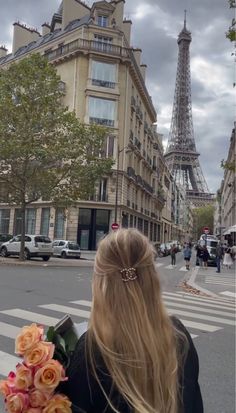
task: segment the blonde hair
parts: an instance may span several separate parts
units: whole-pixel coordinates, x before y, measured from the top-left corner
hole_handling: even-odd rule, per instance
[[[154,252],[147,238],[135,229],[122,229],[111,233],[100,242],[95,260],[93,283],[93,301],[86,344],[90,363],[94,374],[109,404],[114,411],[120,413],[112,403],[102,386],[96,372],[96,355],[93,348],[97,347],[102,356],[113,382],[120,393],[133,409],[135,413],[176,413],[178,409],[178,362],[176,332],[164,306],[161,294],[160,284],[154,262]],[[135,280],[124,282],[122,278],[121,269],[134,267],[137,275]]]

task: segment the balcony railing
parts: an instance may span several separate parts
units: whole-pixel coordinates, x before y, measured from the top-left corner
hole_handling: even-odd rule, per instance
[[[134,144],[140,151],[141,147],[141,143],[137,137],[136,136],[134,140]]]
[[[115,82],[113,82],[102,80],[96,79],[92,79],[92,85],[103,87],[110,88],[114,89],[115,87]]]
[[[111,127],[114,127],[114,120],[106,119],[102,118],[90,117],[89,120],[89,122],[93,124],[97,124]]]
[[[129,49],[124,47],[103,42],[93,40],[81,39],[76,40],[61,46],[54,50],[46,52],[45,55],[49,61],[57,59],[64,56],[69,55],[73,53],[85,50],[91,51],[95,51],[104,53],[117,56],[128,58],[130,58]]]

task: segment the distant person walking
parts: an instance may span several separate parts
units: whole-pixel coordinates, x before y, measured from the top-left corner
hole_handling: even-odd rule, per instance
[[[190,268],[191,251],[191,249],[189,245],[190,244],[186,244],[183,251],[183,254],[186,265],[186,269],[189,270]]]
[[[220,243],[219,242],[216,248],[216,259],[217,271],[215,272],[220,273],[221,271],[221,262],[223,255],[223,249]]]
[[[227,267],[227,269],[230,269],[233,264],[233,261],[231,255],[231,249],[229,248],[227,248],[225,252],[223,262],[223,266]]]
[[[203,249],[203,253],[202,257],[203,263],[204,268],[207,269],[208,265],[208,261],[210,257],[210,255],[208,251],[206,246],[204,244]]]
[[[197,250],[196,257],[196,264],[198,263],[201,268],[203,265],[203,248],[199,245],[197,245],[196,250]]]
[[[171,265],[174,266],[176,265],[176,257],[177,249],[175,244],[174,243],[171,247],[170,253],[171,257]]]

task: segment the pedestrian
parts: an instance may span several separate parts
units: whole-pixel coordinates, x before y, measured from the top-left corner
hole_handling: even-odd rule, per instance
[[[223,262],[223,266],[226,267],[228,268],[226,269],[230,269],[233,264],[233,261],[231,255],[231,249],[229,248],[227,248],[224,254]]]
[[[195,413],[203,413],[203,407],[200,388],[198,382],[198,356],[190,335],[184,326],[177,318],[169,316],[164,304],[161,294],[160,281],[155,267],[153,249],[147,238],[135,229],[121,229],[107,235],[99,244],[95,259],[92,288],[93,294],[91,311],[88,330],[79,340],[69,367],[66,372],[68,379],[58,388],[71,399],[73,412],[117,413],[176,413],[181,411]]]
[[[223,249],[220,243],[218,243],[216,249],[216,259],[217,271],[215,272],[220,273],[221,271],[221,262],[223,255]]]
[[[202,258],[203,262],[203,266],[206,270],[208,267],[208,261],[210,257],[210,254],[209,253],[206,245],[204,245],[203,248],[203,253]]]
[[[176,265],[176,257],[177,249],[175,244],[171,245],[170,253],[171,257],[171,265],[174,266]]]
[[[203,247],[202,249],[201,245],[197,245],[196,250],[197,250],[196,257],[196,264],[198,263],[201,268],[203,264]]]
[[[186,244],[183,251],[183,254],[186,265],[186,269],[189,270],[190,268],[191,251],[191,249],[189,245],[190,244]]]

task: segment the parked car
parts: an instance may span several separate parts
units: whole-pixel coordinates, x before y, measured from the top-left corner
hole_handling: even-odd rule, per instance
[[[202,247],[205,245],[207,246],[207,249],[209,253],[210,257],[208,261],[208,265],[211,266],[216,266],[216,249],[218,242],[216,238],[214,237],[212,237],[212,238],[208,236],[206,240],[202,239],[199,240],[198,245]],[[199,265],[198,259],[196,259],[196,265]]]
[[[54,256],[58,256],[62,258],[78,258],[78,260],[81,256],[81,252],[79,244],[73,241],[65,240],[55,240],[52,245],[53,250],[53,254]]]
[[[13,236],[9,234],[0,234],[0,246],[4,243],[8,241],[13,238]]]
[[[168,243],[162,243],[160,246],[160,250],[163,256],[166,256],[170,254],[170,244]]]
[[[32,257],[41,257],[44,261],[48,261],[52,254],[52,243],[49,237],[42,235],[31,235],[25,234],[25,248],[24,253],[25,259],[29,260]],[[21,235],[17,235],[8,241],[3,243],[0,248],[0,252],[1,256],[6,257],[12,255],[19,256],[20,252],[21,240]]]

